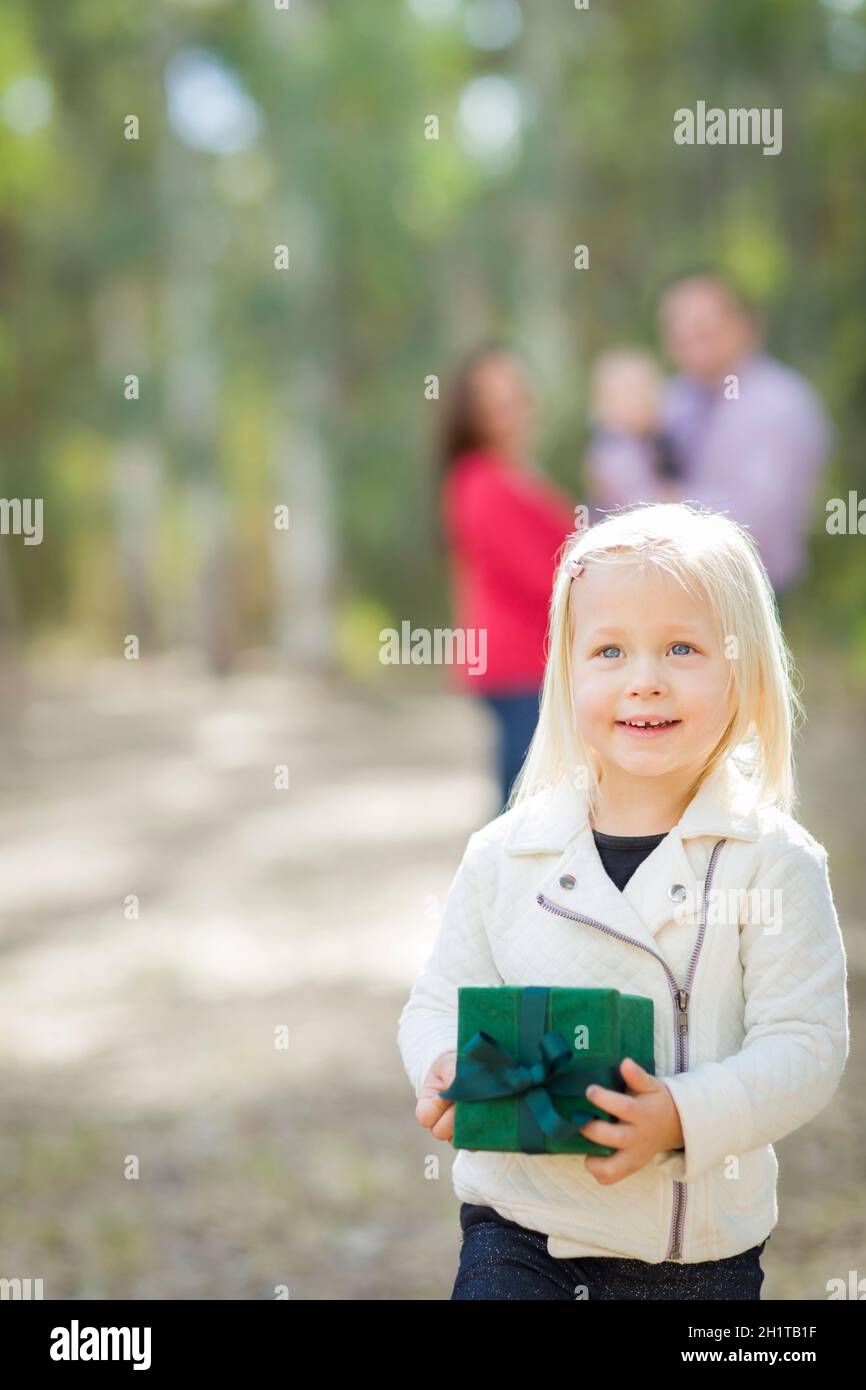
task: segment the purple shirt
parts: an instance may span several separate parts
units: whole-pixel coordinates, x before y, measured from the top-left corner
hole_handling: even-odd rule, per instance
[[[711,387],[680,376],[668,384],[663,409],[664,428],[681,471],[680,497],[728,514],[751,531],[775,589],[787,589],[801,577],[807,564],[807,542],[816,490],[831,442],[831,428],[816,393],[798,373],[766,355],[746,359],[738,368],[739,398],[726,399],[724,383]],[[587,477],[598,507],[606,509],[635,503],[666,500],[665,481],[657,475],[652,444],[636,436],[606,433],[595,438],[587,459]]]

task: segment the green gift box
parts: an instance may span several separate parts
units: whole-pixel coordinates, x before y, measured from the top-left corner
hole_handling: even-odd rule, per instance
[[[458,1148],[535,1153],[579,1153],[608,1155],[616,1151],[579,1133],[579,1127],[594,1117],[616,1123],[617,1118],[585,1098],[585,1090],[591,1083],[624,1093],[628,1090],[619,1068],[625,1055],[655,1075],[653,1044],[653,1002],[649,998],[613,990],[502,986],[458,988],[458,1034],[456,1074],[451,1086],[437,1094],[455,1102],[453,1145]]]

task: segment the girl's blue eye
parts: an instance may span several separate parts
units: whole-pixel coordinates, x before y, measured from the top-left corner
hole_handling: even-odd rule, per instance
[[[677,655],[686,655],[697,650],[691,644],[683,642],[672,644],[671,651]],[[622,649],[615,645],[610,645],[601,649],[597,654],[606,657],[611,653],[618,655],[622,655]]]

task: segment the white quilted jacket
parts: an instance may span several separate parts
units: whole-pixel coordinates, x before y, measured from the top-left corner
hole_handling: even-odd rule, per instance
[[[602,1185],[585,1169],[585,1156],[458,1150],[451,1175],[459,1199],[491,1206],[507,1218],[548,1235],[548,1250],[556,1257],[595,1255],[693,1262],[726,1258],[763,1241],[778,1221],[777,1160],[772,1144],[815,1117],[834,1097],[849,1048],[846,958],[828,877],[826,851],[801,825],[776,809],[754,808],[750,786],[730,761],[705,781],[679,822],[619,891],[602,866],[587,818],[586,797],[565,780],[497,817],[472,835],[448,893],[435,946],[400,1016],[397,1041],[417,1097],[435,1059],[456,1048],[457,990],[460,985],[607,987],[653,999],[655,1070],[673,1094],[682,1123],[684,1150],[661,1152],[643,1168],[616,1183]]]

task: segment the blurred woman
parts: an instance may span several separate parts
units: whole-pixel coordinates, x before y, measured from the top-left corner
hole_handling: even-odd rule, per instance
[[[486,632],[486,666],[452,665],[454,686],[482,698],[496,720],[501,801],[503,810],[532,738],[537,720],[548,609],[557,554],[568,534],[575,529],[574,505],[564,493],[539,477],[531,465],[534,401],[521,364],[511,352],[499,346],[486,346],[473,353],[456,372],[443,404],[443,423],[440,446],[441,476],[440,518],[449,558],[457,628]],[[485,650],[479,641],[472,649]]]

